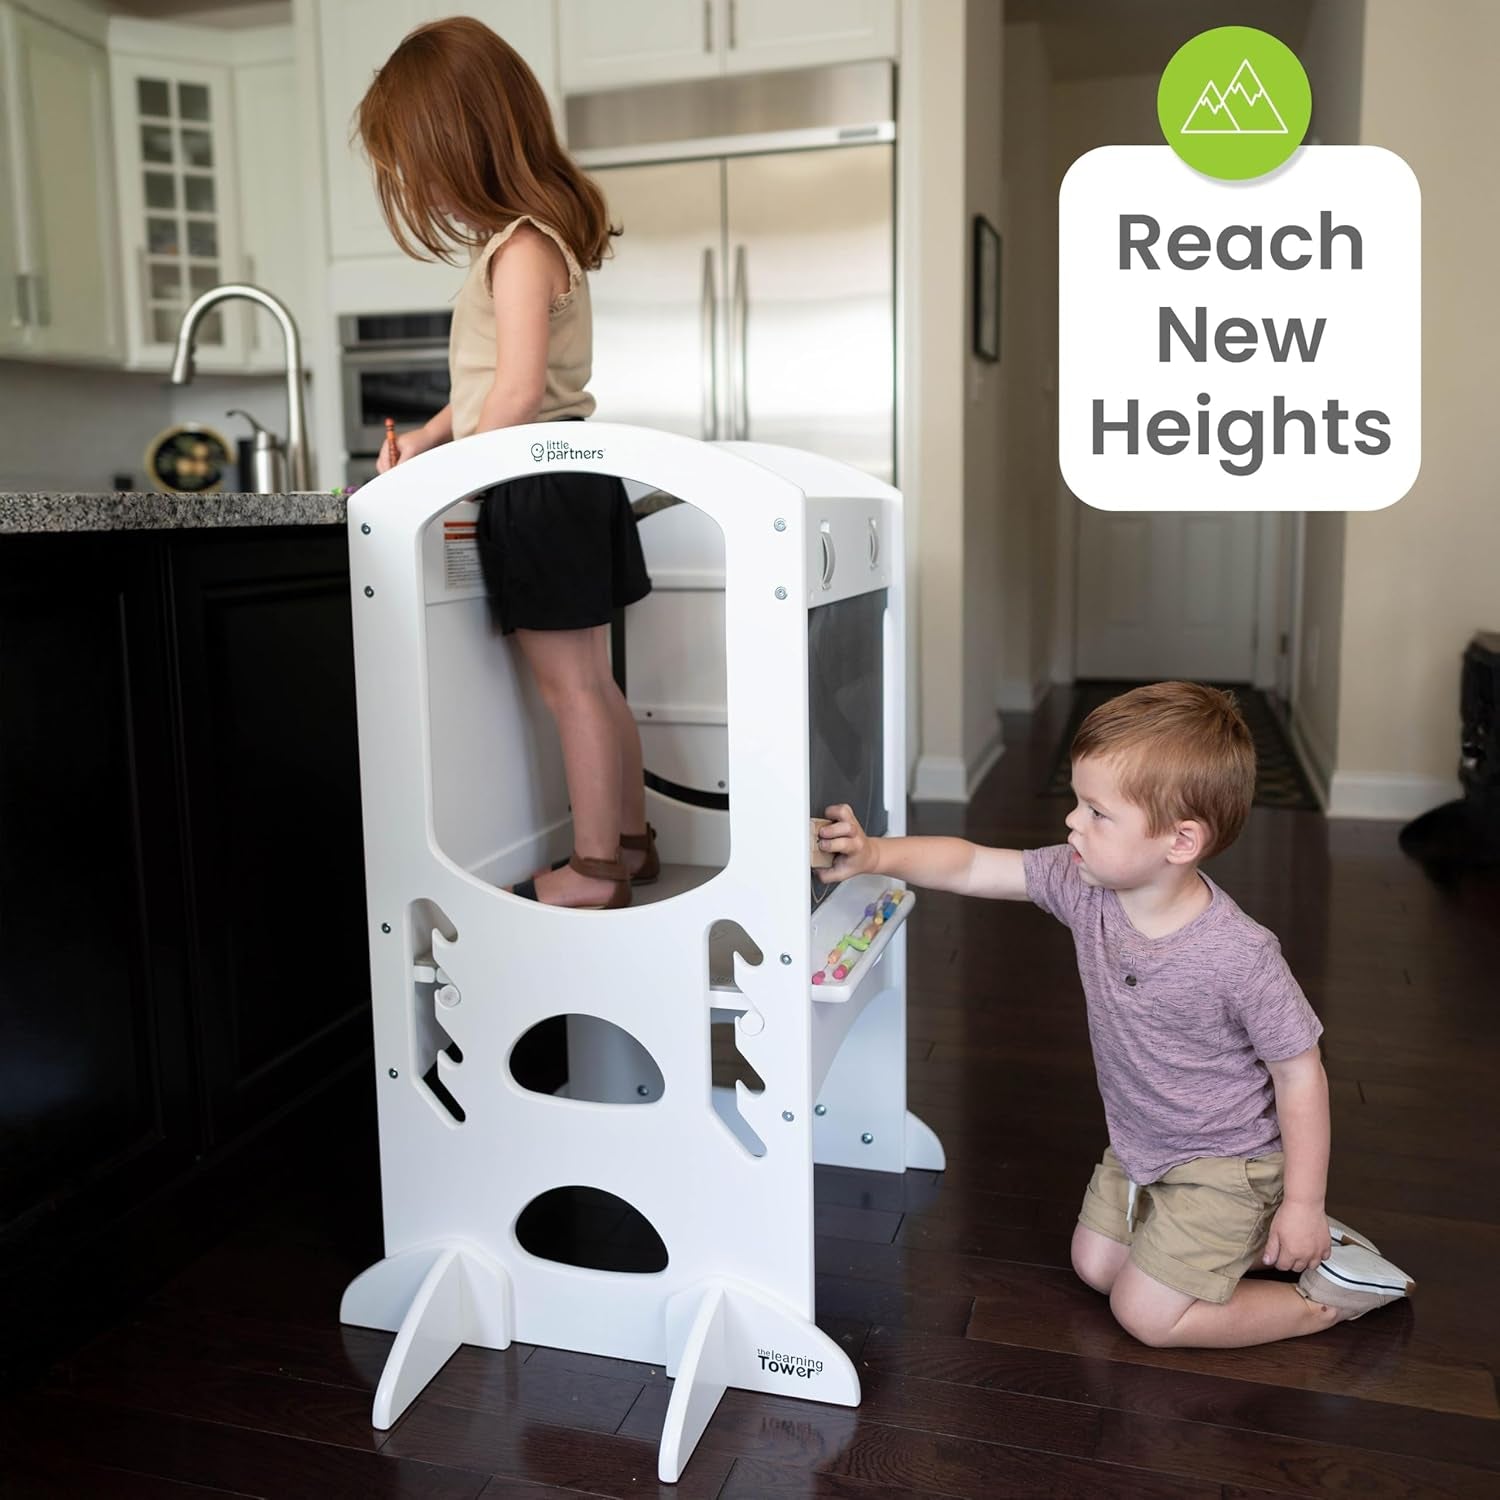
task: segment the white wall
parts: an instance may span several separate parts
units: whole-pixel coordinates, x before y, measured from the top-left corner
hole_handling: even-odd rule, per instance
[[[1306,517],[1300,605],[1300,630],[1294,676],[1293,723],[1314,780],[1326,803],[1338,757],[1340,664],[1342,655],[1346,514],[1321,512]],[[1313,115],[1309,133],[1326,145],[1357,144],[1360,138],[1360,97],[1363,78],[1364,0],[1316,0],[1300,54],[1313,90]]]
[[[1474,630],[1500,623],[1500,509],[1493,500],[1489,404],[1500,310],[1487,255],[1474,253],[1500,233],[1500,212],[1488,148],[1488,73],[1500,44],[1500,9],[1484,0],[1452,0],[1419,9],[1390,0],[1318,0],[1302,55],[1315,89],[1313,128],[1321,142],[1378,144],[1401,153],[1419,177],[1423,199],[1423,468],[1410,495],[1384,512],[1308,517],[1296,727],[1324,787],[1331,815],[1405,819],[1457,794],[1460,654]]]
[[[973,215],[982,211],[997,227],[1004,221],[1001,188],[1004,10],[999,0],[926,0],[903,7],[902,154],[903,444],[901,481],[914,522],[916,643],[913,681],[916,758],[911,793],[919,799],[963,801],[1001,749],[997,703],[1002,664],[1006,396],[1002,368],[975,359],[970,349]]]
[[[962,754],[968,790],[989,767],[1002,749],[998,707],[1007,601],[1004,555],[1017,539],[1009,534],[1007,475],[1007,380],[1013,367],[981,360],[973,352],[972,307],[975,276],[973,223],[980,213],[1002,233],[1005,221],[1002,193],[1004,45],[1003,5],[981,0],[968,6],[966,40],[965,243],[963,342],[965,377],[963,508],[963,657]]]
[[[0,447],[0,492],[109,492],[114,474],[131,473],[137,491],[152,488],[144,477],[146,447],[161,430],[179,422],[199,422],[224,435],[233,454],[236,439],[249,433],[248,424],[225,414],[228,407],[244,407],[280,437],[286,432],[285,381],[279,376],[246,377],[198,376],[189,387],[172,388],[161,373],[135,373],[11,360],[0,362],[0,409],[5,412],[6,440]]]
[[[1494,64],[1500,53],[1500,7],[1487,0],[1453,0],[1417,7],[1395,0],[1366,0],[1359,139],[1401,153],[1421,181],[1423,210],[1423,466],[1412,493],[1389,510],[1349,516],[1345,544],[1337,758],[1329,812],[1406,818],[1457,793],[1460,658],[1476,628],[1500,629],[1500,515],[1493,457],[1493,406],[1500,314],[1492,248],[1500,237],[1500,199],[1491,145]]]
[[[920,798],[962,798],[966,780],[962,751],[964,382],[963,375],[965,236],[965,0],[924,0],[923,5],[903,7],[903,153],[902,324],[907,333],[902,369],[905,392],[902,481],[914,522],[916,648],[911,690],[916,700],[917,748],[912,794]]]
[[[0,445],[0,492],[108,492],[114,473],[132,473],[137,488],[147,488],[143,479],[144,454],[150,440],[170,422],[168,400],[161,375],[123,375],[118,372],[16,361],[0,361],[0,412],[4,412],[5,438]]]
[[[1025,712],[1038,706],[1049,679],[1049,649],[1054,595],[1056,511],[1060,494],[1056,462],[1056,341],[1057,307],[1056,198],[1051,172],[1050,73],[1040,24],[1029,22],[1006,26],[1004,45],[1002,374],[1005,388],[1004,519],[1002,570],[1002,660],[998,699],[1001,709]]]

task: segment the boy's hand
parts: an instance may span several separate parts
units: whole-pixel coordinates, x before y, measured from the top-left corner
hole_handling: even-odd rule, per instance
[[[1263,1257],[1263,1264],[1280,1270],[1300,1272],[1325,1260],[1331,1252],[1332,1244],[1325,1211],[1322,1205],[1294,1204],[1284,1202],[1273,1219]]]
[[[823,883],[836,883],[860,874],[874,872],[878,866],[878,840],[867,837],[849,804],[839,804],[825,808],[825,816],[832,821],[819,830],[818,841],[820,850],[835,854],[833,867],[815,872]]]

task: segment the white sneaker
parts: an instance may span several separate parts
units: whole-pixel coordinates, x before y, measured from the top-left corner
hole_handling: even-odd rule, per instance
[[[1349,1320],[1411,1293],[1416,1285],[1403,1270],[1361,1245],[1342,1243],[1334,1247],[1328,1259],[1304,1271],[1297,1284],[1299,1292],[1308,1299],[1343,1311]]]
[[[1370,1240],[1333,1217],[1329,1216],[1327,1222],[1331,1238],[1335,1244],[1351,1244],[1360,1246],[1378,1255],[1380,1248]]]

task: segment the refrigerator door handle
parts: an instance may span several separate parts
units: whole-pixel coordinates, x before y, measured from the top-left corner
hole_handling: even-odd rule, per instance
[[[700,302],[701,382],[701,430],[704,441],[715,441],[719,438],[718,340],[713,247],[705,247],[703,254],[703,271]]]
[[[747,274],[747,251],[744,244],[736,247],[733,296],[733,355],[735,368],[733,437],[741,441],[749,440],[748,363],[748,324],[749,316]]]

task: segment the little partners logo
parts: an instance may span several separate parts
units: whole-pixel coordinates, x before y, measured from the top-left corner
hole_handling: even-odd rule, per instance
[[[530,447],[530,454],[537,463],[576,460],[600,461],[605,457],[603,448],[577,448],[565,440],[549,440],[533,442]]]
[[[762,1370],[774,1374],[780,1374],[800,1379],[809,1380],[823,1371],[824,1366],[822,1361],[814,1358],[783,1353],[773,1350],[758,1347],[756,1351]]]

